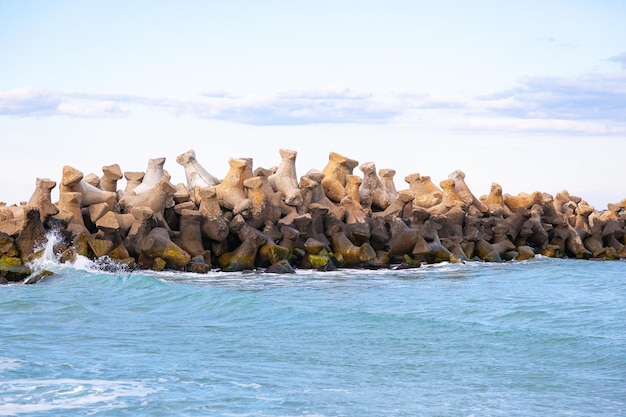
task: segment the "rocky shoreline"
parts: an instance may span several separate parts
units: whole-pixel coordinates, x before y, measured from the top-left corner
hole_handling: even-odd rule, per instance
[[[429,177],[416,173],[405,176],[408,189],[396,190],[393,169],[376,170],[374,162],[361,163],[332,151],[323,170],[310,170],[298,180],[295,164],[297,151],[281,149],[279,166],[268,169],[254,167],[252,158],[229,159],[230,171],[221,181],[209,173],[197,160],[193,149],[175,159],[185,170],[186,184],[172,184],[170,175],[164,168],[165,158],[150,159],[145,172],[123,172],[117,164],[102,167],[102,176],[83,173],[69,166],[63,167],[58,202],[52,203],[51,192],[57,185],[56,181],[38,178],[30,201],[17,205],[0,204],[0,283],[18,281],[36,282],[40,277],[31,277],[29,262],[41,255],[49,231],[55,230],[60,237],[53,250],[60,262],[73,262],[79,254],[94,259],[110,259],[129,268],[160,270],[168,269],[204,273],[210,270],[233,271],[259,270],[276,273],[291,273],[297,268],[327,271],[339,268],[416,268],[423,263],[479,261],[493,262],[528,259],[538,254],[550,257],[617,260],[626,258],[626,199],[598,212],[582,199],[563,191],[554,195],[538,192],[508,195],[494,182],[489,194],[478,198],[469,190],[462,171],[453,172],[436,186]],[[118,184],[123,178],[127,181],[124,190]]]

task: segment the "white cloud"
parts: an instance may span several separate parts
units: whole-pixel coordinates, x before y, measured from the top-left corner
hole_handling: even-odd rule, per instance
[[[626,52],[623,52],[623,53],[610,57],[609,60],[615,62],[620,63],[623,69],[626,69]]]
[[[128,108],[113,101],[101,101],[97,102],[84,104],[85,103],[60,103],[56,110],[58,114],[70,116],[85,117],[97,117],[120,116],[126,116],[129,112]]]
[[[539,77],[526,79],[517,88],[493,96],[480,98],[476,104],[495,114],[523,119],[531,118],[552,119],[591,120],[621,124],[626,113],[626,72],[609,74],[595,74],[574,79]]]
[[[61,96],[57,93],[45,89],[25,88],[10,90],[4,92],[0,91],[0,115],[35,116],[53,114],[58,106],[61,102]]]
[[[345,87],[327,87],[327,88],[300,90],[291,90],[279,93],[277,96],[281,98],[289,99],[320,100],[351,100],[349,99],[360,100],[367,99],[372,97],[372,93],[365,91],[358,91]]]
[[[580,44],[572,42],[567,41],[563,41],[554,37],[548,36],[550,37],[544,37],[540,38],[540,41],[552,44],[556,44],[561,47],[568,48],[579,48]]]
[[[563,133],[585,135],[622,135],[626,134],[626,123],[617,124],[610,121],[593,120],[589,121],[582,121],[563,119],[527,118],[499,117],[474,117],[451,122],[450,127],[456,130],[464,131],[487,131],[528,132],[539,133],[546,132]]]
[[[232,121],[240,123],[256,125],[302,125],[318,123],[382,123],[387,122],[402,111],[397,105],[388,102],[371,93],[355,93],[348,90],[339,91],[323,90],[313,90],[309,91],[294,91],[282,92],[272,96],[233,96],[227,95],[206,97],[206,100],[189,103],[191,111],[198,117]]]
[[[510,132],[560,132],[577,134],[614,135],[624,134],[626,127],[626,71],[614,73],[592,74],[577,78],[537,77],[523,79],[515,88],[492,95],[460,98],[434,96],[420,93],[402,92],[387,93],[353,90],[343,87],[283,91],[272,95],[235,95],[225,91],[204,92],[197,99],[187,100],[164,97],[150,97],[120,93],[95,93],[26,88],[0,92],[0,115],[27,116],[114,117],[125,116],[142,107],[162,110],[177,115],[191,115],[201,119],[211,119],[251,125],[362,124],[416,123],[422,126],[424,122],[439,129],[450,130],[484,130]],[[626,53],[610,59],[626,63]]]

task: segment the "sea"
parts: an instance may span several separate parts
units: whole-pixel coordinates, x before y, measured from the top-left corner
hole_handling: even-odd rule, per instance
[[[418,269],[342,270],[326,273],[300,270],[290,275],[212,272],[205,274],[174,272],[129,271],[80,258],[75,264],[59,264],[49,247],[32,269],[48,269],[55,274],[34,285],[11,284],[0,287],[0,415],[5,416],[477,416],[626,416],[626,261],[596,261],[538,258],[520,262],[421,265]]]

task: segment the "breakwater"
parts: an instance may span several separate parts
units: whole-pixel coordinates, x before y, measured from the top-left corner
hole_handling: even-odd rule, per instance
[[[362,163],[331,151],[323,171],[312,169],[299,178],[295,171],[296,151],[281,148],[279,165],[271,168],[254,167],[252,158],[231,158],[229,172],[221,181],[203,167],[192,149],[175,158],[185,173],[186,183],[172,184],[163,158],[149,159],[146,172],[123,172],[117,164],[102,167],[102,175],[87,174],[69,166],[63,167],[57,202],[52,202],[51,193],[58,183],[48,178],[38,178],[31,198],[24,205],[0,205],[0,273],[3,281],[19,281],[31,276],[29,262],[41,255],[49,232],[53,230],[60,236],[53,249],[60,262],[73,262],[79,255],[95,259],[110,259],[129,268],[185,270],[200,273],[215,269],[226,271],[264,270],[268,272],[288,273],[297,268],[324,270],[340,268],[413,268],[425,263],[446,262],[523,260],[538,255],[584,259],[625,259],[626,199],[598,212],[581,198],[563,191],[554,195],[538,192],[509,195],[495,182],[486,196],[476,197],[467,186],[464,173],[457,170],[437,185],[427,176],[414,173],[403,178],[409,188],[396,190],[393,168],[377,170],[373,162]]]

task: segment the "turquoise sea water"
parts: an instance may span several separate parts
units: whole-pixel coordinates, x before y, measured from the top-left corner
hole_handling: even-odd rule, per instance
[[[36,285],[11,285],[0,287],[0,415],[21,416],[163,416],[626,416],[626,263],[565,260],[540,258],[519,263],[438,265],[403,271],[341,271],[329,273],[299,272],[295,275],[212,273],[205,275],[141,272],[102,273],[85,261],[76,266],[46,265],[57,274]]]

